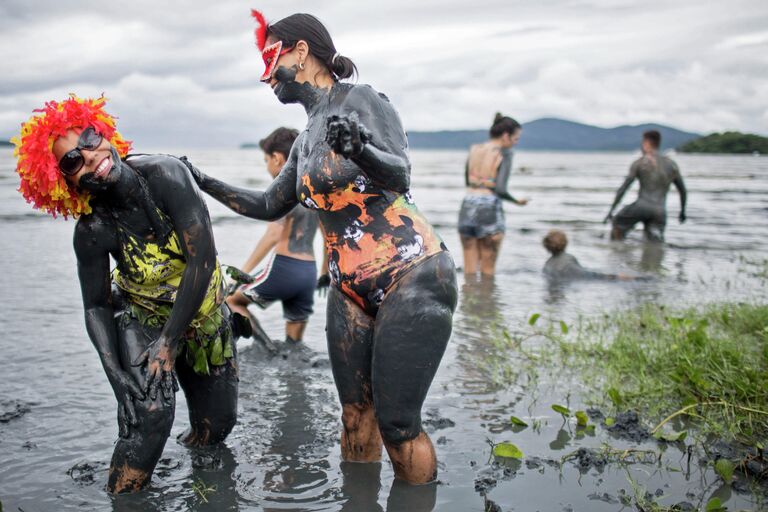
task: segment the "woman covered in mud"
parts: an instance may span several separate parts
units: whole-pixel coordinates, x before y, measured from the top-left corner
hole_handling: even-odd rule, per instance
[[[506,228],[502,200],[506,200],[520,206],[527,204],[528,199],[516,199],[507,191],[507,184],[512,168],[512,147],[518,143],[522,130],[521,124],[511,118],[497,113],[489,132],[490,140],[484,143],[471,146],[469,155],[465,168],[465,182],[467,189],[459,214],[458,228],[463,248],[465,276],[474,276],[479,270],[482,275],[494,276],[496,263]]]
[[[267,68],[261,80],[271,86],[280,103],[301,103],[308,116],[308,124],[293,146],[286,164],[266,192],[236,188],[204,175],[196,175],[202,189],[238,213],[257,219],[274,220],[288,213],[297,203],[318,211],[324,234],[332,284],[327,303],[327,334],[329,355],[342,407],[342,456],[345,461],[371,462],[380,460],[383,441],[399,479],[415,484],[434,481],[437,469],[434,447],[421,425],[421,407],[448,342],[457,296],[454,265],[446,248],[409,196],[410,174],[407,140],[398,115],[386,97],[369,86],[340,83],[357,71],[352,61],[338,53],[327,30],[317,18],[307,14],[295,14],[268,26],[259,12],[253,12],[260,24],[255,34]]]
[[[74,243],[87,329],[117,399],[119,436],[112,458],[107,488],[112,493],[135,491],[147,485],[172,428],[178,378],[189,405],[190,427],[181,440],[187,445],[200,446],[221,442],[230,432],[236,419],[238,381],[233,334],[223,296],[222,275],[217,260],[208,212],[186,165],[179,159],[162,155],[126,156],[131,146],[116,130],[114,118],[104,111],[105,99],[80,99],[73,95],[62,102],[50,101],[22,126],[21,136],[15,140],[20,189],[26,200],[49,214],[75,217]],[[110,255],[117,266],[110,274]]]

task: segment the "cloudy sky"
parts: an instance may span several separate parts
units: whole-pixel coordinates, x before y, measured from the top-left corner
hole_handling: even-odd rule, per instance
[[[245,141],[256,141],[279,124],[301,128],[306,120],[302,107],[280,105],[269,88],[257,82],[264,68],[254,44],[249,7],[259,8],[273,22],[293,12],[309,12],[319,17],[330,30],[338,50],[355,61],[360,71],[359,81],[386,93],[400,112],[407,130],[486,128],[497,110],[524,122],[550,116],[603,126],[657,122],[696,132],[739,130],[768,135],[768,0],[472,0],[406,0],[264,1],[220,0],[111,2],[46,0],[3,0],[0,6],[0,139],[16,134],[20,123],[47,100],[64,98],[70,91],[82,96],[105,93],[123,135],[135,141],[135,148],[234,147]]]

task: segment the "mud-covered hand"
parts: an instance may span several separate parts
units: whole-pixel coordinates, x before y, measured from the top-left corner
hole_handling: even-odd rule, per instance
[[[225,271],[228,276],[239,285],[246,284],[250,284],[254,282],[255,278],[251,275],[244,272],[238,268],[230,265],[225,265],[226,269]]]
[[[134,399],[143,400],[147,397],[138,384],[129,373],[122,370],[116,370],[108,373],[109,380],[118,403],[118,416],[119,437],[126,438],[129,434],[130,428],[138,425],[138,419],[133,401]]]
[[[134,360],[133,366],[140,366],[146,363],[146,372],[144,390],[152,400],[156,399],[158,394],[158,390],[162,392],[162,397],[166,400],[171,400],[175,392],[179,390],[176,378],[174,366],[177,350],[177,346],[161,338],[156,340],[148,346],[146,350]]]
[[[686,222],[687,218],[685,211],[681,211],[679,214],[679,223],[682,224]]]
[[[323,296],[327,295],[328,290],[331,281],[328,273],[320,275],[317,280],[316,289],[319,295]]]
[[[359,118],[357,112],[353,112],[345,116],[332,115],[327,118],[327,124],[326,141],[334,152],[348,159],[353,158],[361,154],[366,143],[370,141],[371,137],[370,133],[366,127],[359,122]]]

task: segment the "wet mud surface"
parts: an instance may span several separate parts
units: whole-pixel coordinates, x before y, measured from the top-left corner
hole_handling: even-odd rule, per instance
[[[764,478],[767,455],[712,441],[707,454],[689,453],[686,442],[662,443],[648,436],[652,424],[624,410],[612,426],[605,425],[606,409],[588,411],[593,430],[587,431],[551,410],[554,403],[576,410],[588,410],[585,387],[566,370],[553,373],[512,367],[500,380],[499,361],[508,359],[496,342],[504,329],[524,333],[531,313],[573,324],[578,317],[621,311],[647,301],[684,306],[719,300],[766,300],[765,287],[748,264],[768,255],[768,158],[681,156],[677,158],[690,192],[688,224],[676,224],[677,203],[671,198],[666,247],[645,246],[635,232],[625,244],[610,244],[602,219],[635,154],[517,153],[514,167],[525,166],[528,172],[511,175],[510,192],[534,199],[526,208],[506,207],[508,230],[494,283],[473,283],[459,275],[460,299],[451,340],[422,412],[424,425],[435,445],[439,463],[439,482],[416,489],[396,483],[386,455],[381,464],[342,464],[339,452],[340,411],[324,344],[325,298],[318,298],[305,336],[309,350],[269,357],[255,344],[241,344],[239,421],[225,445],[205,450],[186,449],[175,440],[188,426],[187,411],[181,394],[172,433],[148,490],[131,496],[109,497],[104,490],[110,457],[117,434],[115,401],[85,332],[71,243],[73,225],[31,213],[16,191],[10,150],[0,154],[0,230],[13,252],[0,281],[4,294],[0,349],[5,363],[0,384],[0,498],[6,511],[71,510],[158,511],[212,510],[459,511],[631,511],[639,496],[679,510],[695,510],[715,496],[730,510],[759,510],[763,505],[746,477],[726,487],[711,466],[719,457],[745,461],[745,470]],[[463,152],[413,152],[413,197],[462,265],[456,223],[463,192]],[[551,227],[567,231],[570,251],[589,269],[650,275],[649,281],[622,283],[586,282],[551,288],[540,273],[547,256],[539,241]],[[268,183],[259,151],[186,153],[203,169],[236,185],[263,187]],[[220,261],[234,264],[245,258],[265,226],[236,216],[211,201],[210,206]],[[264,311],[254,309],[270,336],[278,340],[285,327],[279,304]],[[525,454],[520,461],[492,457],[492,444],[512,442]],[[514,427],[509,417],[521,418],[528,427]],[[625,198],[635,200],[635,188]]]

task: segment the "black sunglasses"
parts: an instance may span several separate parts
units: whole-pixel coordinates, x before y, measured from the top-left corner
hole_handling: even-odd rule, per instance
[[[77,174],[84,165],[84,158],[81,152],[83,149],[93,151],[102,143],[103,136],[97,132],[94,128],[89,126],[82,131],[78,139],[77,147],[67,152],[60,160],[58,165],[61,173],[67,176],[71,176]]]

